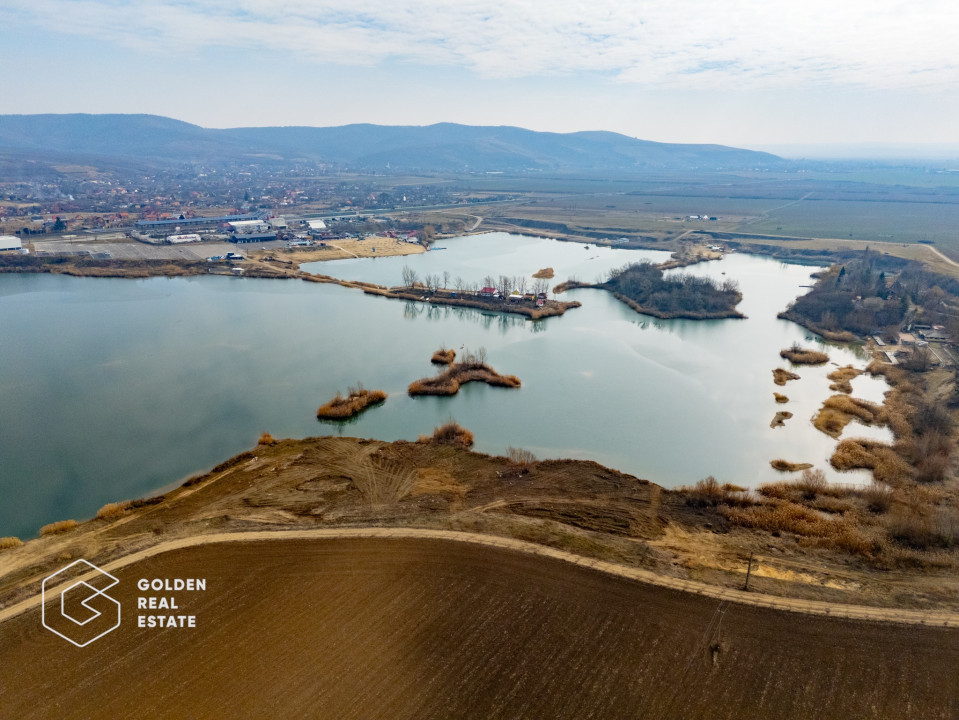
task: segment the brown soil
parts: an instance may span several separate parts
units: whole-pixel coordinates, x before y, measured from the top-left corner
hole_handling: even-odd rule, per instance
[[[948,718],[959,704],[959,687],[953,675],[959,663],[959,630],[845,620],[753,607],[646,584],[551,558],[463,543],[423,539],[355,538],[320,540],[278,540],[207,545],[168,552],[114,571],[120,582],[110,593],[129,611],[118,630],[81,650],[42,629],[37,608],[3,622],[0,662],[4,670],[4,706],[18,718],[165,717],[476,718],[513,717],[596,718],[851,718],[855,717]],[[196,615],[196,629],[140,630],[135,621],[138,578],[206,578],[207,591],[176,594],[181,614]]]
[[[542,279],[552,279],[554,276],[554,271],[552,267],[549,267],[541,269],[532,275],[533,278]]]

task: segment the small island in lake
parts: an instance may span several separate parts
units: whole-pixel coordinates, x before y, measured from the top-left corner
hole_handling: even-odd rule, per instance
[[[453,363],[456,355],[455,350],[442,347],[433,353],[431,359],[431,363],[441,365],[449,365]]]
[[[370,390],[363,388],[360,383],[355,387],[349,387],[348,394],[345,398],[339,393],[331,400],[318,408],[317,418],[321,420],[345,420],[351,418],[370,407],[384,402],[388,394],[381,390]]]
[[[639,313],[663,319],[702,319],[745,318],[743,314],[736,310],[736,306],[743,298],[736,281],[728,280],[720,283],[710,278],[685,274],[665,277],[662,269],[647,261],[627,265],[611,272],[608,280],[602,283],[592,284],[569,281],[556,287],[554,292],[581,287],[604,289],[612,292],[615,297]]]
[[[417,380],[410,384],[408,391],[409,395],[456,395],[461,385],[470,382],[484,382],[492,386],[515,388],[522,386],[520,379],[512,375],[501,375],[486,363],[486,351],[482,348],[475,353],[466,351],[461,362],[451,364],[447,370],[436,376]]]
[[[826,353],[806,348],[802,348],[798,343],[794,343],[791,347],[780,351],[780,356],[794,364],[811,365],[819,365],[827,363],[830,357]]]

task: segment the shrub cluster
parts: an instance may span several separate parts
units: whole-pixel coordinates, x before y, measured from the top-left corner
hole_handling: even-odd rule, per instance
[[[318,408],[317,413],[317,418],[323,420],[343,420],[353,417],[369,407],[384,402],[388,396],[383,390],[367,390],[359,384],[355,387],[350,387],[346,398],[339,393],[331,400]]]

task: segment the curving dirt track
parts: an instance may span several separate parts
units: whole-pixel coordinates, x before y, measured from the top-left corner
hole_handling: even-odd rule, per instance
[[[110,593],[124,605],[124,621],[119,630],[80,650],[42,629],[36,607],[8,618],[0,624],[0,718],[216,717],[353,718],[947,718],[959,715],[959,630],[840,619],[748,606],[644,583],[559,560],[501,548],[428,538],[357,537],[242,541],[186,547],[140,559],[112,571],[121,581]],[[181,613],[196,615],[196,629],[143,630],[135,626],[137,578],[207,578],[206,592],[176,593]]]

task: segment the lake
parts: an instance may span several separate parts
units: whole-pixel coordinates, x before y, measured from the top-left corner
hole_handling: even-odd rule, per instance
[[[639,316],[602,290],[580,289],[563,295],[583,304],[565,315],[534,322],[515,316],[384,299],[334,285],[227,277],[152,278],[143,280],[78,278],[50,275],[0,274],[0,535],[32,536],[41,525],[58,519],[91,517],[106,502],[143,496],[252,447],[263,430],[282,438],[338,433],[387,440],[414,439],[452,416],[475,433],[477,451],[502,454],[509,445],[528,449],[541,458],[585,457],[667,486],[690,484],[706,476],[750,486],[784,477],[768,466],[773,458],[815,463],[837,481],[865,483],[868,473],[834,473],[826,462],[837,442],[814,429],[809,420],[829,392],[826,376],[833,366],[797,369],[802,378],[782,388],[772,384],[772,368],[786,366],[777,353],[794,342],[815,343],[808,331],[775,315],[811,283],[813,269],[756,256],[736,254],[684,270],[740,282],[746,320],[662,321]],[[664,260],[665,253],[603,248],[498,233],[440,242],[448,249],[421,255],[310,264],[314,272],[396,285],[406,264],[422,275],[446,271],[474,282],[486,275],[527,275],[547,265],[557,269],[552,285],[572,275],[590,281],[633,259]],[[453,398],[407,397],[408,383],[436,372],[428,358],[441,344],[456,349],[486,347],[491,366],[523,379],[519,391],[468,384]],[[388,402],[346,425],[321,423],[314,418],[317,406],[357,382],[389,392]],[[856,396],[880,402],[886,386],[883,380],[862,376],[853,381]],[[853,347],[827,346],[832,362],[862,367],[866,361]],[[887,428],[849,427],[846,433],[889,440]],[[770,429],[769,422],[780,408],[795,413],[783,428]],[[775,405],[774,390],[790,396],[787,406]]]

